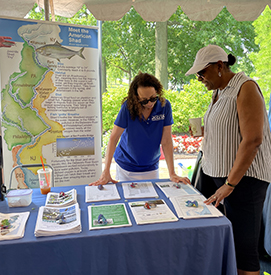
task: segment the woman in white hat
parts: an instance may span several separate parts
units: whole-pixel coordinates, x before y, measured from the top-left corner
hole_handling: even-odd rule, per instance
[[[202,167],[200,179],[201,192],[208,198],[204,203],[209,204],[214,203],[216,208],[224,198],[225,215],[232,221],[235,243],[238,274],[260,274],[258,247],[261,223],[262,208],[268,184],[271,180],[271,135],[263,96],[257,83],[242,72],[234,74],[229,67],[234,64],[236,60],[234,56],[225,52],[222,48],[215,45],[210,45],[199,50],[192,67],[185,75],[196,74],[198,78],[209,90],[213,90],[212,100],[204,117],[204,134]]]

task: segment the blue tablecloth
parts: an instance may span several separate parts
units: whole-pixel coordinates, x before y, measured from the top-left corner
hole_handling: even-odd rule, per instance
[[[217,275],[237,275],[233,236],[231,223],[226,217],[185,220],[181,219],[177,222],[163,223],[137,226],[127,203],[123,198],[123,193],[120,182],[117,186],[122,199],[118,201],[94,203],[99,204],[125,202],[133,225],[129,227],[94,230],[90,231],[88,225],[87,206],[92,203],[85,203],[85,186],[53,187],[52,192],[66,191],[73,188],[77,188],[78,200],[81,211],[82,232],[78,234],[35,238],[34,230],[39,207],[45,204],[46,195],[41,195],[39,189],[33,189],[32,203],[29,207],[15,208],[9,208],[6,201],[0,201],[0,212],[5,213],[30,211],[30,216],[27,223],[24,238],[16,240],[0,242],[0,266],[1,274],[10,275],[30,274],[47,275],[62,274],[69,275],[105,275],[110,274],[123,275],[173,275],[177,274],[190,275],[198,274]],[[171,203],[157,187],[155,187],[159,197],[165,200],[173,212],[176,213]]]

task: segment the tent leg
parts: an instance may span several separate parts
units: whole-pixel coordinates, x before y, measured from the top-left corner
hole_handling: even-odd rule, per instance
[[[49,21],[50,12],[49,11],[49,0],[44,0],[44,5],[45,17],[45,21]]]

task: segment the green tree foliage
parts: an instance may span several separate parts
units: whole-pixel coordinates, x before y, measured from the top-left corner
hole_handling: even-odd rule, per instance
[[[208,91],[198,80],[192,79],[189,84],[184,85],[183,90],[179,91],[181,92],[175,91],[165,91],[165,96],[171,103],[174,123],[172,126],[172,132],[176,134],[179,133],[187,133],[189,130],[189,118],[203,117],[211,101],[212,91]]]
[[[164,37],[168,42],[168,71],[169,79],[172,89],[181,89],[182,85],[188,83],[193,77],[186,77],[185,73],[192,65],[196,54],[199,49],[211,43],[216,44],[233,53],[238,59],[237,65],[233,69],[237,71],[243,70],[249,75],[253,70],[253,65],[251,61],[248,57],[249,52],[258,52],[258,47],[254,42],[255,33],[252,22],[237,22],[225,7],[216,18],[212,22],[196,21],[191,21],[179,7],[168,21],[168,37]],[[124,17],[117,21],[109,21],[103,23],[103,43],[102,52],[107,68],[107,76],[110,81],[126,78],[130,80],[140,71],[154,74],[155,70],[155,32],[156,22],[145,22],[135,10],[132,8]]]
[[[96,26],[97,22],[97,20],[91,14],[88,10],[84,4],[82,7],[73,17],[69,18],[59,16],[55,16],[55,21],[65,23],[82,25],[91,26]],[[40,20],[44,20],[45,16],[44,10],[40,8],[39,8],[37,4],[35,4],[32,10],[28,13],[26,17],[30,19]],[[50,14],[50,20],[52,19]]]
[[[122,88],[114,89],[110,89],[106,92],[102,94],[102,110],[103,128],[103,132],[105,132],[113,128],[114,122],[120,109],[123,98],[127,96],[128,92],[128,88]]]
[[[192,65],[197,52],[201,48],[210,44],[215,44],[222,47],[229,53],[231,53],[236,56],[238,62],[233,68],[234,71],[238,71],[242,70],[249,75],[253,70],[253,65],[251,61],[248,57],[249,53],[258,51],[258,47],[254,42],[255,32],[251,21],[241,22],[236,21],[225,7],[214,20],[209,22],[199,21],[191,21],[179,8],[171,17],[168,22],[168,66],[169,80],[174,88],[179,87],[184,83],[187,83],[193,76],[186,77],[185,74]]]
[[[168,71],[169,79],[172,89],[181,89],[182,85],[188,83],[193,77],[186,77],[185,72],[190,68],[193,63],[195,55],[200,48],[211,43],[216,44],[233,53],[238,59],[238,64],[232,69],[237,70],[244,70],[248,75],[252,72],[254,67],[251,61],[247,56],[252,52],[258,52],[258,47],[254,42],[255,33],[252,22],[237,22],[228,11],[225,7],[214,20],[210,22],[198,21],[191,21],[179,7],[176,12],[172,15],[168,22],[168,38]],[[155,74],[155,32],[156,22],[145,22],[138,13],[132,8],[125,16],[117,21],[105,21],[102,25],[102,55],[106,65],[108,81],[113,82],[127,78],[129,81],[140,71]],[[90,14],[85,5],[71,18],[67,18],[56,16],[56,21],[60,22],[85,25],[96,25],[98,21]],[[44,11],[35,5],[28,15],[29,18],[40,20],[44,18]]]
[[[252,74],[252,78],[256,79],[261,89],[264,96],[267,109],[270,100],[271,84],[271,43],[270,45],[271,37],[271,31],[270,33],[271,25],[271,12],[269,7],[267,6],[262,14],[258,18],[258,19],[254,21],[253,25],[255,28],[256,35],[255,42],[259,44],[260,48],[259,52],[254,52],[250,54],[250,59],[252,60],[255,67],[255,73]]]
[[[106,61],[108,80],[115,81],[115,79],[121,79],[126,78],[130,80],[140,71],[154,74],[155,70],[155,66],[154,62],[155,58],[155,23],[144,21],[138,13],[132,8],[129,12],[125,14],[123,18],[117,21],[105,21],[102,25],[102,54]]]

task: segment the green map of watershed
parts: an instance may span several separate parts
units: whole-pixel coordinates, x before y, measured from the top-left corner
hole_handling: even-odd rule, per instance
[[[39,188],[37,170],[42,168],[41,159],[45,165],[53,168],[53,182],[55,186],[84,184],[88,181],[95,181],[102,169],[101,148],[101,128],[98,65],[98,28],[89,26],[80,26],[62,23],[37,21],[28,19],[20,20],[0,17],[0,55],[1,119],[4,183],[7,188]]]
[[[15,72],[11,75],[4,89],[1,91],[2,95],[2,127],[4,127],[3,139],[7,145],[8,150],[12,152],[13,166],[20,164],[31,164],[40,163],[40,156],[42,156],[42,146],[55,142],[57,137],[61,139],[64,128],[58,123],[48,119],[45,113],[46,110],[42,106],[43,101],[47,99],[56,89],[52,81],[52,76],[54,72],[44,67],[40,66],[36,60],[34,48],[25,42],[21,52],[21,61],[19,65],[19,72]],[[19,187],[26,187],[26,182],[27,173],[23,172],[17,179],[19,183]],[[33,176],[29,170],[29,177]],[[33,173],[38,169],[32,169]]]

